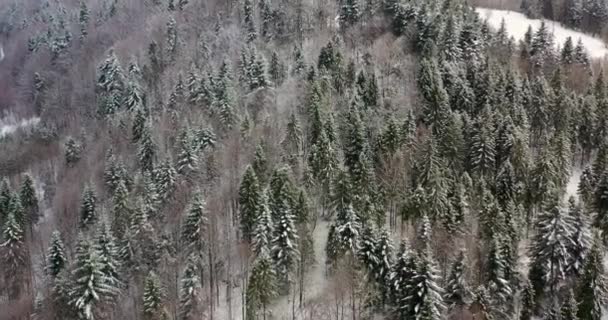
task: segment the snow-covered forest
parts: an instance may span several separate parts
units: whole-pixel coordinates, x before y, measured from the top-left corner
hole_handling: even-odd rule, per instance
[[[0,229],[0,320],[225,320],[393,320],[599,320],[607,317],[606,246],[608,242],[608,86],[604,71],[608,0],[477,0],[430,0],[0,0]]]

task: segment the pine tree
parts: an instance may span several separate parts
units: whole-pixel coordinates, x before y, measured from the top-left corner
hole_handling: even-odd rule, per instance
[[[189,128],[185,128],[180,134],[179,139],[179,152],[177,156],[177,160],[176,167],[178,173],[182,174],[186,174],[197,171],[197,168],[199,159],[198,158],[196,145],[194,143],[194,139]]]
[[[164,305],[165,293],[158,277],[153,271],[150,271],[144,281],[143,298],[143,308],[144,318],[147,320],[159,320],[168,319],[167,311]]]
[[[144,171],[152,171],[154,168],[154,164],[156,157],[157,151],[157,147],[153,139],[152,134],[152,130],[150,126],[146,124],[143,129],[141,138],[139,142],[138,152],[137,157],[138,155],[139,164],[143,172]]]
[[[205,233],[207,226],[207,218],[205,206],[205,202],[200,192],[196,192],[193,196],[188,209],[182,228],[182,239],[188,254],[190,255],[199,254],[203,254],[205,247],[205,239],[206,235]]]
[[[537,295],[542,294],[541,290],[547,288],[554,293],[560,281],[566,278],[565,272],[571,258],[570,253],[566,250],[572,238],[572,226],[569,218],[566,212],[556,203],[548,210],[539,214],[535,226],[536,234],[533,240],[530,252],[532,259],[532,267],[540,272],[541,278],[532,280]]]
[[[358,0],[344,0],[342,4],[340,11],[339,18],[343,26],[346,27],[356,24],[359,20],[361,16]]]
[[[135,113],[132,124],[132,131],[131,129],[132,136],[131,141],[134,143],[138,143],[142,138],[144,134],[144,131],[148,129],[146,126],[148,119],[145,111],[143,107],[139,107],[135,109]]]
[[[166,44],[167,52],[172,62],[175,59],[178,48],[178,29],[176,20],[171,16],[168,21],[166,25]]]
[[[571,37],[568,37],[565,42],[561,52],[561,60],[562,64],[567,65],[572,65],[574,62],[574,45]]]
[[[282,85],[286,77],[286,68],[284,64],[280,59],[277,51],[273,52],[268,72],[270,76],[276,87],[278,87]]]
[[[521,299],[521,303],[522,305],[520,315],[520,320],[531,320],[535,314],[536,306],[536,294],[534,290],[534,286],[530,283],[527,279],[523,285],[523,288],[520,294],[522,298]]]
[[[469,294],[468,284],[465,275],[466,262],[465,251],[460,251],[456,259],[453,263],[450,270],[449,276],[447,280],[444,298],[446,303],[451,307],[454,307],[466,305]]]
[[[257,37],[257,33],[254,20],[253,13],[253,5],[251,0],[244,0],[243,7],[243,12],[244,18],[243,23],[246,34],[245,37],[248,43],[255,41]]]
[[[86,228],[92,225],[97,219],[96,204],[97,206],[97,197],[94,190],[88,185],[86,185],[81,198],[80,217],[80,225],[82,228]]]
[[[99,227],[95,241],[94,248],[98,256],[98,260],[101,270],[105,277],[105,281],[110,285],[118,289],[121,285],[119,271],[121,264],[119,257],[118,247],[116,245],[116,240],[109,228],[108,228],[102,223]]]
[[[592,172],[590,167],[586,167],[581,174],[579,184],[577,190],[578,194],[583,202],[583,203],[588,204],[592,204],[593,202],[594,191],[596,187],[597,182]]]
[[[417,264],[415,273],[405,288],[406,295],[400,303],[400,307],[405,307],[408,311],[409,317],[420,319],[437,320],[442,319],[442,315],[445,308],[442,297],[443,291],[438,285],[439,279],[437,268],[430,252],[421,254],[421,259]]]
[[[19,193],[19,197],[25,214],[25,219],[30,225],[38,222],[39,216],[39,207],[33,180],[29,174],[25,174],[23,179]]]
[[[303,54],[301,49],[298,45],[294,47],[293,59],[294,61],[292,69],[292,75],[300,75],[304,73],[306,69],[306,63],[305,63]]]
[[[4,242],[0,244],[0,247],[4,248],[3,257],[6,264],[12,272],[16,272],[23,267],[25,256],[24,232],[17,216],[14,210],[11,210],[8,214],[4,225],[3,234]]]
[[[107,57],[97,68],[97,81],[98,103],[98,108],[100,116],[106,116],[114,114],[120,109],[122,101],[125,83],[123,71],[113,50],[110,51]]]
[[[253,227],[251,237],[253,251],[257,257],[265,253],[270,254],[273,237],[275,233],[274,226],[268,205],[268,200],[265,194],[262,194],[260,199],[259,208]]]
[[[568,214],[572,224],[573,233],[572,234],[572,241],[567,244],[567,249],[571,259],[568,264],[566,272],[570,275],[580,275],[584,267],[587,255],[591,248],[592,240],[590,225],[588,218],[581,207],[577,204],[575,199],[572,196],[569,200]]]
[[[184,9],[187,5],[189,1],[190,0],[179,0],[178,3],[178,9],[181,11],[185,10]]]
[[[494,300],[503,307],[497,307],[497,309],[504,308],[504,304],[509,301],[512,293],[511,287],[505,275],[508,263],[502,249],[502,234],[495,232],[492,236],[489,252],[488,267],[488,288],[493,297]]]
[[[421,63],[421,67],[417,79],[419,89],[425,102],[424,111],[424,119],[427,124],[433,127],[434,132],[440,132],[444,127],[447,119],[449,108],[449,97],[444,87],[436,62],[432,60],[425,59]]]
[[[82,156],[82,147],[75,139],[71,138],[69,138],[66,142],[64,147],[66,164],[70,167],[74,166],[81,158]]]
[[[588,54],[583,44],[582,39],[579,38],[579,39],[575,48],[574,53],[574,61],[578,64],[584,67],[589,67],[589,59]]]
[[[51,236],[51,242],[48,250],[47,259],[47,264],[46,271],[50,276],[54,278],[58,276],[60,272],[66,268],[67,264],[67,258],[65,252],[65,248],[63,243],[61,239],[61,235],[58,231],[54,231]]]
[[[575,29],[580,29],[583,16],[583,1],[579,0],[567,0],[565,5],[564,14],[563,21],[564,19],[565,24]]]
[[[256,259],[253,266],[246,289],[247,305],[247,314],[249,319],[258,319],[257,315],[261,309],[263,319],[265,319],[267,315],[267,307],[271,301],[277,294],[277,280],[272,261],[266,252],[262,252]]]
[[[269,0],[263,0],[259,2],[260,16],[262,21],[261,24],[261,35],[264,39],[269,40],[274,36],[273,31],[273,26],[275,15],[271,7]]]
[[[570,290],[567,297],[560,310],[561,320],[578,320],[578,303],[575,298],[573,290]]]
[[[153,174],[153,178],[160,197],[163,201],[167,200],[173,193],[175,189],[176,185],[176,179],[177,173],[174,167],[173,167],[171,159],[168,158],[161,162],[158,167],[154,169]]]
[[[329,191],[329,186],[337,170],[338,166],[336,152],[332,143],[328,138],[325,130],[321,130],[319,137],[312,146],[308,160],[308,164],[312,170],[313,176],[319,184],[323,187],[325,191]]]
[[[349,204],[338,211],[335,223],[331,227],[330,233],[332,237],[328,241],[328,245],[326,248],[327,257],[330,264],[334,265],[341,259],[346,256],[356,256],[361,232],[361,223],[352,206]]]
[[[246,241],[251,241],[252,233],[255,224],[261,214],[262,198],[262,191],[258,181],[256,173],[252,166],[249,166],[246,170],[239,188],[239,203],[241,226],[241,230],[243,237]]]
[[[98,315],[98,309],[99,305],[107,302],[111,302],[117,295],[119,291],[114,282],[104,273],[102,261],[98,252],[91,244],[88,240],[81,238],[76,246],[75,265],[72,272],[74,281],[69,290],[70,303],[77,311],[81,319],[88,320],[94,320]]]
[[[292,278],[292,274],[296,265],[300,258],[300,253],[298,249],[297,241],[298,237],[294,222],[294,217],[289,209],[279,211],[275,215],[275,235],[272,242],[272,258],[276,266],[276,269],[278,273],[279,283],[282,288],[288,288]]]
[[[215,109],[219,116],[221,122],[226,129],[230,129],[237,121],[237,117],[234,111],[235,101],[235,94],[230,75],[229,67],[226,61],[224,62],[220,71],[219,80],[215,96]]]
[[[87,6],[85,1],[81,1],[80,4],[79,18],[80,32],[80,39],[81,41],[87,38],[88,33],[87,28],[88,30],[88,25],[90,18],[90,12]]]
[[[199,301],[201,292],[201,287],[200,280],[197,269],[197,263],[195,258],[190,257],[186,263],[186,267],[182,276],[179,303],[179,314],[178,319],[183,320],[195,320],[198,314]]]
[[[578,319],[600,320],[602,313],[602,307],[606,301],[607,287],[604,271],[602,255],[602,246],[599,240],[595,239],[593,246],[590,252],[582,274],[580,280],[577,295],[579,304],[578,305]]]

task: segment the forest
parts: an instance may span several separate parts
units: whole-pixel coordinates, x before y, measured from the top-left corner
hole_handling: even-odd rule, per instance
[[[582,40],[570,37],[560,44],[544,21],[518,39],[507,33],[506,21],[493,29],[474,6],[518,10],[531,18],[546,18],[599,39],[606,35],[608,0],[524,0],[520,1],[464,0],[0,0],[0,320],[223,320],[227,319],[262,320],[600,320],[607,317],[606,246],[608,242],[608,87],[603,58],[590,55]]]

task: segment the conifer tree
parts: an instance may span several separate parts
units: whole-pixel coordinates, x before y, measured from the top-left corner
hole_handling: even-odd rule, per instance
[[[55,278],[66,268],[68,264],[64,245],[62,241],[60,232],[56,230],[51,234],[51,242],[48,250],[47,259],[47,264],[46,271],[51,277]]]
[[[444,87],[436,62],[432,60],[425,59],[421,62],[421,66],[417,80],[421,94],[425,102],[424,109],[424,121],[433,127],[434,132],[440,132],[445,125],[449,110],[449,97]]]
[[[147,320],[161,320],[168,319],[168,315],[164,305],[165,293],[158,277],[153,271],[150,271],[144,281],[143,298],[143,308],[144,318]]]
[[[205,247],[205,239],[206,235],[205,233],[207,226],[207,218],[205,206],[205,202],[201,194],[197,191],[193,196],[187,211],[185,219],[182,228],[182,239],[188,253],[192,257],[196,254],[203,254]]]
[[[81,238],[78,243],[76,248],[75,265],[72,272],[74,281],[69,290],[70,304],[75,308],[78,313],[80,318],[86,320],[93,320],[97,318],[100,305],[112,301],[117,295],[119,291],[114,282],[103,270],[104,268],[99,252],[94,248],[88,240]]]
[[[69,138],[66,142],[64,147],[65,151],[65,156],[66,164],[70,167],[74,166],[80,159],[82,155],[82,147],[75,139],[71,138]]]
[[[163,201],[167,200],[173,193],[175,189],[176,185],[176,179],[177,173],[174,167],[173,167],[171,159],[168,158],[161,162],[158,167],[154,169],[153,178],[160,197]]]
[[[564,320],[578,320],[578,303],[575,298],[573,290],[570,290],[560,310],[561,319]]]
[[[465,251],[460,251],[457,257],[452,264],[446,286],[444,299],[446,303],[451,307],[461,306],[465,305],[469,295],[469,290],[465,275],[466,262]]]
[[[306,69],[306,63],[305,63],[301,48],[299,46],[295,46],[293,52],[293,58],[294,62],[292,68],[292,75],[300,75],[304,73]]]
[[[338,210],[335,223],[332,225],[330,233],[333,237],[328,240],[328,246],[326,249],[329,263],[334,264],[345,256],[356,256],[361,232],[361,223],[352,206],[350,204]]]
[[[261,196],[259,206],[259,214],[257,215],[253,226],[251,238],[253,251],[258,257],[266,252],[268,254],[271,250],[273,237],[275,233],[273,221],[268,206],[268,200],[264,192]]]
[[[261,213],[262,199],[262,191],[258,181],[256,173],[252,166],[249,166],[246,170],[239,189],[239,203],[241,226],[241,230],[243,237],[246,241],[251,241],[252,233],[256,222],[259,218]]]
[[[274,219],[275,223],[275,235],[272,242],[272,258],[275,264],[278,275],[279,283],[282,288],[288,288],[292,279],[292,275],[297,264],[300,258],[300,253],[298,249],[298,237],[294,222],[294,216],[288,207],[287,209],[276,212]]]
[[[90,18],[90,12],[87,6],[85,1],[80,1],[79,21],[80,29],[80,39],[81,41],[87,38],[88,33],[87,28],[88,30],[88,25]]]
[[[565,272],[571,258],[570,254],[567,250],[570,241],[572,241],[572,226],[569,218],[566,212],[557,203],[546,211],[539,214],[535,226],[536,234],[533,240],[530,252],[532,260],[532,267],[540,272],[541,279],[533,279],[533,283],[537,295],[542,294],[541,289],[546,288],[554,293],[560,281],[566,278]]]
[[[215,109],[219,116],[221,122],[226,129],[230,129],[237,121],[237,117],[234,110],[235,102],[235,94],[230,75],[230,71],[227,62],[224,62],[220,71],[219,80],[216,92],[215,102]]]
[[[273,52],[268,72],[272,80],[276,87],[281,86],[284,81],[286,77],[286,67],[280,59],[277,51]]]
[[[574,45],[571,37],[568,37],[565,42],[561,52],[561,62],[566,65],[570,65],[574,63]]]
[[[140,166],[143,171],[152,171],[154,168],[154,164],[156,157],[157,151],[157,147],[153,139],[152,134],[152,130],[150,126],[146,124],[143,129],[141,138],[139,142],[138,153],[138,158]]]
[[[593,246],[590,252],[582,274],[580,280],[577,294],[578,300],[578,319],[601,320],[602,308],[605,302],[607,291],[607,286],[604,271],[602,255],[602,246],[599,240],[595,238]]]
[[[3,239],[4,241],[0,246],[4,249],[3,256],[5,262],[11,272],[17,272],[23,265],[25,257],[25,253],[24,234],[22,226],[19,222],[19,220],[14,210],[11,210],[7,215],[3,231]]]
[[[110,285],[118,289],[121,285],[119,270],[121,264],[119,256],[118,248],[116,244],[116,240],[109,228],[108,229],[103,222],[99,227],[95,241],[94,248],[99,259],[98,263],[99,263],[101,270],[105,277],[105,281]]]
[[[0,187],[0,218],[4,219],[8,216],[10,207],[10,204],[12,200],[12,196],[10,188],[10,184],[7,178],[3,178]]]
[[[583,44],[582,39],[579,38],[579,39],[575,48],[574,53],[574,61],[578,64],[584,67],[589,67],[589,59],[588,54]]]
[[[143,107],[139,107],[135,109],[135,114],[133,118],[132,127],[131,131],[132,135],[131,142],[138,143],[142,139],[145,130],[149,128],[146,127],[147,120],[148,121],[146,113]]]
[[[536,294],[534,290],[534,286],[527,279],[523,285],[523,288],[520,294],[521,296],[521,303],[522,305],[520,315],[520,320],[531,320],[535,314],[536,306]]]
[[[197,171],[197,168],[199,159],[198,158],[196,145],[194,143],[194,139],[189,128],[184,128],[179,136],[179,152],[177,156],[177,160],[176,167],[178,173],[182,174],[186,174]]]
[[[182,276],[179,303],[179,314],[178,319],[183,320],[195,320],[198,314],[199,302],[201,292],[200,283],[201,280],[198,275],[196,258],[190,257],[186,263],[186,267]]]
[[[406,294],[404,298],[400,303],[400,307],[406,306],[409,316],[416,319],[420,319],[437,320],[441,319],[445,308],[442,297],[443,291],[438,284],[439,280],[438,271],[430,252],[428,251],[420,255],[422,256],[417,264],[415,273],[405,288]]]
[[[19,196],[25,215],[25,219],[30,225],[37,223],[39,216],[39,212],[38,201],[34,184],[32,177],[28,174],[25,174],[19,192]]]
[[[344,27],[348,27],[357,23],[361,16],[358,0],[346,0],[342,2],[339,18],[341,22]]]
[[[569,205],[568,212],[569,218],[572,224],[572,240],[566,245],[571,259],[568,264],[566,272],[570,275],[580,275],[584,267],[588,252],[591,248],[592,241],[592,237],[589,220],[582,208],[577,204],[575,199],[572,196],[569,200]]]
[[[97,219],[97,208],[96,210],[97,202],[97,197],[94,190],[88,185],[86,185],[81,198],[80,217],[80,225],[82,228],[86,228],[92,225]]]
[[[171,60],[175,59],[178,47],[178,30],[177,23],[174,17],[170,17],[166,25],[166,42],[167,52]]]
[[[243,20],[244,30],[246,34],[245,38],[248,43],[255,41],[257,37],[257,33],[254,20],[253,14],[253,5],[251,0],[244,0],[243,7],[243,16],[244,16]]]
[[[247,305],[247,314],[249,319],[258,319],[257,315],[261,310],[262,318],[266,319],[267,315],[267,307],[271,301],[277,294],[277,281],[275,272],[272,261],[267,252],[263,251],[256,259],[253,266],[246,289]]]
[[[583,16],[583,1],[579,0],[567,0],[565,4],[564,15],[563,19],[565,24],[575,29],[580,29]]]
[[[110,50],[109,54],[103,62],[97,67],[97,82],[98,102],[99,114],[103,116],[111,115],[119,110],[122,102],[124,87],[124,76],[123,71],[113,50]]]

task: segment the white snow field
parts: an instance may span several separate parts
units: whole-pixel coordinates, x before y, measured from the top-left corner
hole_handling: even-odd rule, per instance
[[[512,36],[517,40],[522,40],[529,26],[535,31],[539,28],[543,20],[531,19],[520,13],[512,11],[482,8],[479,7],[475,9],[482,19],[486,19],[491,27],[497,30],[500,26],[503,18],[506,24],[506,28],[510,36]],[[567,37],[572,37],[574,43],[581,39],[591,58],[602,58],[608,53],[608,49],[605,43],[600,39],[587,34],[569,29],[556,22],[549,20],[544,20],[549,30],[553,33],[556,46],[562,46]]]

